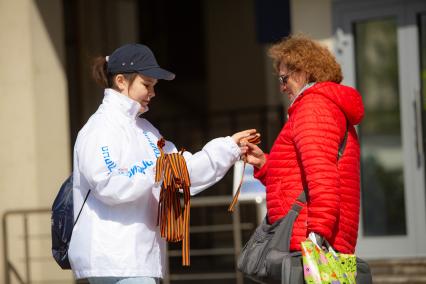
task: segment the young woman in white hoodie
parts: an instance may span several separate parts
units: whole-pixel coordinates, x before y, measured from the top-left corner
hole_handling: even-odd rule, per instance
[[[160,234],[157,224],[157,213],[160,185],[154,182],[156,160],[160,154],[156,141],[162,137],[159,132],[142,114],[148,110],[148,104],[155,95],[154,88],[159,80],[172,80],[176,75],[159,67],[152,51],[147,46],[139,44],[127,44],[117,49],[108,57],[96,59],[93,68],[94,79],[106,89],[103,102],[80,131],[74,147],[74,168],[73,177],[74,211],[77,216],[88,192],[90,192],[74,230],[69,249],[69,258],[74,275],[78,279],[87,278],[90,283],[118,283],[122,284],[135,283],[158,283],[164,274],[166,262],[165,255],[166,245]],[[186,161],[191,181],[191,196],[198,193],[220,180],[231,167],[247,149],[238,147],[240,139],[250,137],[256,130],[246,130],[227,137],[214,139],[206,144],[201,151],[193,154],[186,152],[182,153]],[[165,153],[176,152],[177,148],[167,140],[164,149]]]

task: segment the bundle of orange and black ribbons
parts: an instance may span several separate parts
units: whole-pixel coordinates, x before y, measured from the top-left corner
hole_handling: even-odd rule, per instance
[[[163,150],[165,142],[162,137],[157,144],[161,154],[157,160],[155,181],[159,183],[162,179],[161,190],[159,200],[157,225],[160,225],[161,236],[170,242],[177,242],[182,241],[182,266],[190,266],[189,251],[189,230],[190,208],[190,179],[185,160],[182,154],[185,151],[183,149],[177,153],[165,154]],[[184,201],[184,207],[182,208],[180,200],[182,190]]]
[[[230,205],[228,209],[228,212],[233,212],[235,206],[238,200],[238,199],[243,181],[244,173],[246,165],[246,158],[243,157],[244,162],[243,169],[243,175],[240,182],[236,192]],[[250,136],[250,138],[246,139],[246,141],[256,145],[260,143],[261,143],[260,135],[261,134],[257,133],[254,135]],[[244,139],[242,139],[241,142],[244,142]]]

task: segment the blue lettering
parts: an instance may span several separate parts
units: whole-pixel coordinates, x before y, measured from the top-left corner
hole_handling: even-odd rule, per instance
[[[157,146],[152,141],[148,135],[149,134],[145,131],[143,131],[143,133],[147,139],[149,144],[153,150],[156,158],[158,158],[160,155],[161,154]]]
[[[135,176],[135,174],[137,170],[136,166],[134,166],[130,169],[129,173],[129,177],[132,177],[134,174]]]
[[[115,163],[111,163],[113,164],[108,165],[108,168],[111,173],[112,169],[116,167],[117,165]]]
[[[116,163],[114,162],[110,159],[110,155],[109,151],[108,146],[102,146],[101,149],[104,160],[105,163],[110,173],[111,171],[112,173],[112,168],[113,170],[116,166],[117,167]]]
[[[141,165],[136,165],[132,166],[130,170],[128,172],[127,176],[130,178],[136,174],[137,173],[147,174],[146,173],[146,169],[151,166],[154,165],[154,161],[150,161],[142,160],[140,164]]]
[[[127,176],[130,178],[136,174],[137,173],[147,174],[146,173],[146,169],[154,165],[154,161],[150,160],[142,160],[139,166],[139,163],[135,165],[134,165],[128,170],[119,169],[119,173]],[[117,167],[117,164],[112,160],[110,155],[108,146],[102,146],[101,149],[104,161],[106,166],[110,173],[113,169]],[[158,148],[150,141],[149,145],[153,148],[154,152],[156,155],[156,157],[160,156],[160,152]],[[148,140],[149,138],[145,132],[144,133],[146,136]]]

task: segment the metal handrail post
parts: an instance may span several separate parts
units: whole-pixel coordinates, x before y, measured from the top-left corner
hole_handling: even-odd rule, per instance
[[[6,220],[6,214],[4,214],[2,219],[3,235],[3,246],[4,264],[5,284],[10,284],[10,278],[8,262],[8,250],[7,245],[8,241],[7,239]]]
[[[31,284],[31,279],[29,253],[29,240],[28,235],[29,237],[28,230],[28,217],[26,213],[24,213],[24,248],[25,260],[26,274],[26,278],[27,284]]]

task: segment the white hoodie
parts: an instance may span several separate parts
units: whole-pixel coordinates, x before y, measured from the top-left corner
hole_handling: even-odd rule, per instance
[[[73,192],[74,196],[74,216],[77,216],[87,192],[92,189],[74,229],[69,249],[69,259],[76,278],[112,276],[146,276],[163,278],[165,269],[165,241],[161,238],[157,222],[157,210],[160,185],[154,183],[156,159],[160,154],[156,144],[161,135],[155,127],[145,119],[138,117],[140,104],[111,89],[106,89],[103,102],[79,133],[74,150]],[[220,180],[240,156],[240,149],[231,137],[215,139],[206,144],[202,150],[192,155],[188,152],[184,153],[191,181],[191,196],[198,193]],[[177,152],[176,146],[167,141],[164,149],[166,153]]]

